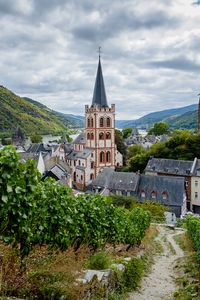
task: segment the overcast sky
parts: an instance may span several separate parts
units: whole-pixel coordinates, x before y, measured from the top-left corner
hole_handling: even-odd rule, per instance
[[[116,104],[117,119],[134,119],[153,111],[189,105],[197,102],[197,95],[200,91],[200,5],[196,5],[190,0],[116,0],[112,1],[104,0],[0,0],[0,83],[20,95],[30,97],[46,105],[51,108],[65,113],[84,114],[84,104],[91,104],[98,59],[97,49],[100,44],[102,48],[102,65],[108,102]]]

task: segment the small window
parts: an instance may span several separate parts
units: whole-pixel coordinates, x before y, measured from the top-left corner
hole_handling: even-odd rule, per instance
[[[95,168],[94,167],[94,162],[91,162],[91,169]]]
[[[92,126],[90,125],[91,123],[90,122],[90,118],[88,118],[87,121],[87,127],[88,127]]]
[[[93,180],[94,178],[94,174],[90,174],[90,180]]]
[[[141,198],[145,198],[146,196],[145,191],[141,191]]]
[[[111,134],[112,133],[108,132],[106,134],[106,139],[111,139]]]
[[[104,151],[100,152],[100,163],[104,162],[105,160],[104,156],[104,152],[102,152]]]
[[[94,125],[94,122],[92,117],[91,119],[91,127],[95,126]]]
[[[90,137],[92,141],[94,138],[94,133],[92,132]]]
[[[99,125],[100,123],[100,127],[104,127],[104,118],[102,116],[100,119]]]
[[[199,198],[198,197],[198,192],[195,192],[195,199]]]
[[[185,181],[185,186],[188,187],[189,183],[188,181]]]
[[[76,166],[76,161],[74,161],[74,166]]]
[[[78,160],[78,164],[80,167],[81,163],[80,160]]]
[[[106,121],[106,123],[107,127],[111,127],[111,119],[108,117]]]
[[[106,154],[106,162],[110,162],[111,160],[111,155],[110,151],[107,151]]]
[[[83,179],[83,175],[81,175],[81,182]]]
[[[198,184],[198,181],[196,179],[195,181],[195,185],[197,188]]]
[[[154,191],[152,191],[151,196],[152,199],[156,199],[156,192]]]
[[[101,132],[99,134],[99,140],[103,140],[104,138],[104,134],[105,133]]]
[[[87,133],[87,140],[90,140],[90,133]]]

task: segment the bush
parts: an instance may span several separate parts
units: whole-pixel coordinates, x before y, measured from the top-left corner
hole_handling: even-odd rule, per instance
[[[124,284],[128,291],[130,291],[135,290],[138,286],[141,280],[143,273],[143,263],[141,259],[136,258],[132,258],[130,262],[127,263],[126,268],[123,274]]]
[[[100,252],[95,254],[90,257],[87,266],[88,268],[98,270],[108,269],[110,266],[112,262],[110,256],[104,252]]]

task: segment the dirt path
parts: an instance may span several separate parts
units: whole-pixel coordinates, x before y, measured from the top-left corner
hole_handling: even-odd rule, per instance
[[[183,257],[184,253],[176,243],[172,237],[182,232],[179,230],[173,230],[168,228],[164,226],[159,226],[159,234],[156,239],[162,246],[163,250],[160,254],[155,257],[155,260],[151,270],[147,277],[144,277],[141,284],[141,289],[135,293],[131,293],[127,299],[128,300],[169,300],[173,299],[173,292],[177,289],[174,281],[175,277],[174,271],[173,269],[175,265],[177,259]]]

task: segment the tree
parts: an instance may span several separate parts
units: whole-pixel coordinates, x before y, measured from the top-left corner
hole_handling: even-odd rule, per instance
[[[143,146],[138,144],[139,145],[132,145],[128,147],[128,159],[129,159],[134,156],[138,154],[145,153],[145,150]]]
[[[36,133],[34,133],[34,134],[30,136],[31,142],[34,143],[41,143],[43,139],[42,136]]]
[[[132,128],[124,128],[122,131],[122,133],[123,139],[127,139],[131,134],[132,132]]]
[[[36,189],[40,175],[33,160],[29,160],[25,163],[19,163],[19,156],[11,145],[0,151],[0,192],[1,196],[0,201],[0,234],[2,239],[6,242],[16,247],[19,245],[20,254],[21,258],[28,254],[31,248],[31,242],[33,235],[33,222],[36,205],[36,200],[34,196],[34,192]]]
[[[154,127],[149,130],[148,134],[150,135],[152,134],[157,135],[161,135],[167,133],[169,127],[167,123],[165,122],[158,122],[154,124]]]
[[[117,146],[117,150],[123,155],[123,159],[124,163],[126,162],[126,158],[127,152],[126,146],[123,140],[123,136],[121,131],[116,129],[115,130],[115,142]]]
[[[149,153],[148,152],[146,153],[138,154],[130,159],[129,162],[130,166],[130,170],[134,172],[140,171],[142,172],[145,168],[150,157]]]

